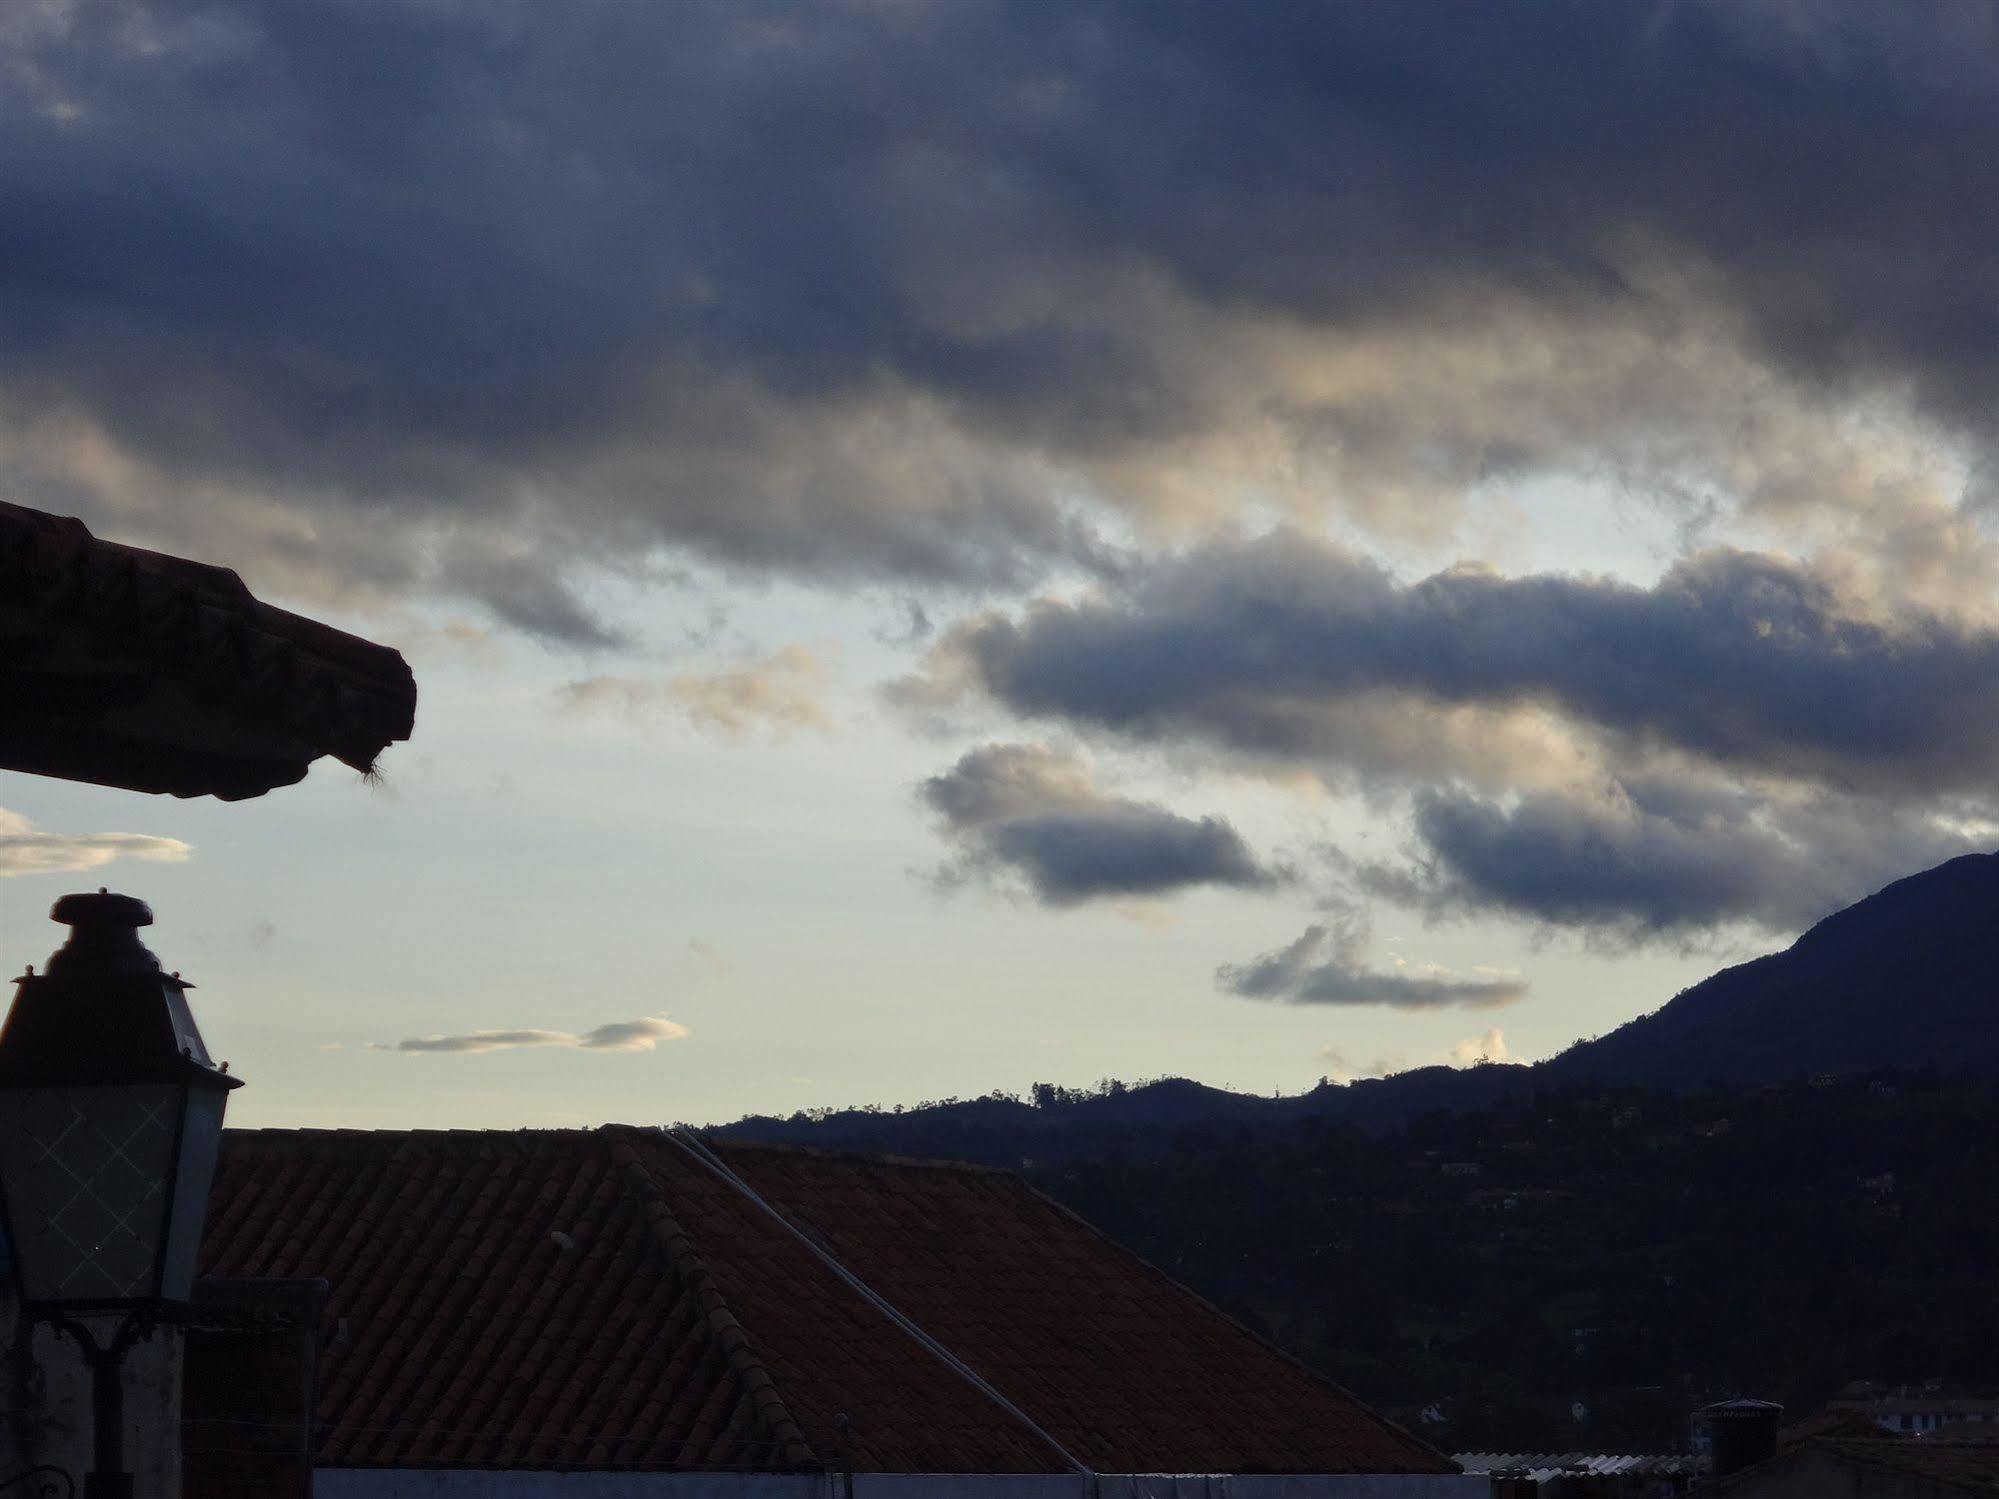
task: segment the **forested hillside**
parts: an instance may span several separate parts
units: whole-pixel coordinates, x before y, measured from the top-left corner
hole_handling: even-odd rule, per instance
[[[1815,926],[1786,951],[1720,972],[1648,1015],[1538,1065],[1434,1068],[1277,1099],[1239,1095],[1180,1080],[941,1102],[910,1110],[858,1110],[743,1121],[724,1132],[839,1148],[973,1159],[1023,1169],[1055,1196],[1372,1399],[1402,1411],[1446,1446],[1555,1447],[1676,1444],[1693,1403],[1738,1391],[1812,1409],[1849,1379],[1999,1383],[1999,878],[1999,856],[1974,854],[1900,881]]]
[[[1689,1406],[1710,1395],[1744,1391],[1812,1409],[1849,1379],[1999,1383],[1999,1088],[1923,1074],[1896,1074],[1677,1095],[1633,1090],[1561,1089],[1478,1112],[1424,1116],[1387,1135],[1310,1119],[1284,1131],[1184,1131],[1161,1151],[1055,1163],[1029,1172],[1045,1190],[1359,1392],[1412,1418],[1436,1405],[1449,1421],[1425,1430],[1446,1446],[1556,1447],[1674,1444]]]

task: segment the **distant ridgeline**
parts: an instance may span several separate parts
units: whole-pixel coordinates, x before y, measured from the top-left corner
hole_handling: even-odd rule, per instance
[[[1386,1131],[1322,1118],[1179,1130],[1138,1150],[1032,1162],[1030,1181],[1266,1335],[1450,1450],[1671,1450],[1685,1441],[1687,1412],[1708,1400],[1748,1390],[1808,1415],[1853,1379],[1999,1391],[1999,1113],[1999,1083],[1921,1070],[1677,1091],[1548,1082],[1530,1094],[1469,1111],[1434,1110]],[[1130,1104],[1131,1091],[1095,1106]]]
[[[1786,951],[1723,970],[1646,1016],[1534,1066],[1490,1064],[1467,1069],[1432,1067],[1276,1099],[1237,1094],[1180,1079],[1075,1091],[1042,1085],[1029,1100],[1001,1094],[892,1111],[861,1109],[778,1118],[751,1117],[717,1131],[723,1135],[1003,1164],[1161,1149],[1182,1129],[1284,1130],[1312,1118],[1382,1129],[1432,1111],[1476,1109],[1552,1086],[1642,1084],[1683,1091],[1717,1083],[1777,1082],[1816,1075],[1928,1068],[1955,1075],[1999,1078],[1999,855],[1971,855],[1902,880],[1817,924]]]
[[[831,1147],[975,1159],[1023,1168],[1036,1184],[1369,1400],[1392,1407],[1445,1449],[1668,1450],[1684,1441],[1686,1412],[1703,1399],[1748,1391],[1806,1415],[1854,1379],[1999,1390],[1999,863],[1976,855],[1902,881],[1821,923],[1785,952],[1720,972],[1655,1013],[1534,1067],[1436,1068],[1279,1099],[1242,1096],[1180,1080],[952,1102],[913,1110],[743,1121],[723,1132]]]

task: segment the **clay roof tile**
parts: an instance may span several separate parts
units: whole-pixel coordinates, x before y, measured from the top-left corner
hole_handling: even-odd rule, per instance
[[[795,1237],[802,1234],[947,1348],[1068,1450],[1102,1471],[1451,1472],[1453,1465],[1011,1176],[989,1170],[731,1144],[715,1146],[722,1162],[783,1217],[776,1220],[660,1131],[612,1128],[590,1132],[232,1132],[226,1142],[204,1255],[211,1274],[324,1276],[330,1284],[320,1414],[326,1465],[814,1470],[836,1462],[844,1441],[864,1470],[949,1472],[1060,1472],[1066,1461],[1049,1441],[920,1344]]]

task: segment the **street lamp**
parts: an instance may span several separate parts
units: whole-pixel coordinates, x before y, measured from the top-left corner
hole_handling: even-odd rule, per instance
[[[102,891],[59,899],[50,914],[72,932],[41,975],[24,975],[0,1033],[0,1212],[25,1319],[48,1321],[76,1342],[92,1367],[95,1469],[85,1480],[85,1499],[129,1499],[133,1478],[123,1471],[122,1359],[128,1349],[188,1303],[206,1204],[216,1167],[226,1096],[241,1083],[213,1064],[194,1023],[179,975],[164,973],[137,933],[154,918],[143,901]],[[78,1316],[119,1314],[115,1333],[102,1345]]]

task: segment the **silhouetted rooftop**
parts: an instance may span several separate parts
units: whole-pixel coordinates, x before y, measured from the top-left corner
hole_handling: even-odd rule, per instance
[[[225,1277],[324,1276],[330,1285],[321,1389],[325,1466],[812,1470],[837,1467],[844,1442],[858,1470],[897,1472],[1063,1472],[1061,1448],[1100,1471],[1452,1473],[1450,1461],[1246,1330],[1012,1175],[986,1168],[833,1155],[787,1147],[714,1144],[718,1160],[783,1217],[782,1224],[663,1131],[609,1127],[594,1132],[232,1132],[215,1189],[203,1269]],[[1043,1435],[894,1322],[882,1302],[909,1319],[1048,1435]],[[877,1302],[818,1258],[792,1227],[862,1282]]]
[[[313,761],[328,754],[365,773],[389,744],[410,736],[417,689],[400,653],[256,600],[234,571],[98,539],[80,522],[0,501],[0,767],[177,796],[252,797],[302,778]]]
[[[1716,1493],[1738,1489],[1753,1490],[1760,1482],[1796,1472],[1814,1473],[1875,1470],[1916,1477],[1930,1486],[1976,1494],[1999,1494],[1999,1444],[1923,1438],[1900,1440],[1886,1436],[1862,1440],[1825,1438],[1810,1440],[1779,1452],[1776,1456],[1713,1481],[1709,1488]],[[1842,1492],[1847,1479],[1840,1478]]]

